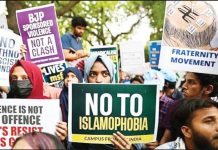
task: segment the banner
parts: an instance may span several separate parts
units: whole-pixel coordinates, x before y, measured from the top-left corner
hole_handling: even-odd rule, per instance
[[[68,133],[69,141],[73,142],[86,143],[111,144],[110,140],[115,132],[119,131],[127,137],[131,143],[144,143],[148,142],[155,141],[156,137],[158,121],[159,103],[159,95],[157,91],[157,85],[136,85],[114,84],[70,84],[69,91],[69,105],[68,128]]]
[[[19,50],[22,43],[22,40],[20,36],[16,34],[9,30],[6,30],[0,29],[0,75],[0,86],[9,86],[9,73],[10,69],[15,63],[19,58],[20,60],[20,52]]]
[[[218,75],[218,48],[217,39],[218,41],[217,10],[218,2],[214,1],[167,1],[166,4],[165,17],[165,21],[163,29],[161,52],[159,64],[159,68],[166,68],[179,71],[188,71],[201,73],[214,74]]]
[[[130,74],[143,74],[145,71],[145,65],[144,48],[144,44],[140,42],[134,41],[129,41],[127,42],[122,42],[120,45],[120,51],[121,65],[122,71],[123,71]]]
[[[105,54],[112,60],[116,67],[116,71],[115,78],[116,83],[119,83],[119,72],[118,57],[118,52],[117,47],[113,45],[108,45],[110,46],[105,46],[91,47],[90,49],[90,53]]]
[[[59,101],[58,99],[54,100],[46,99],[41,100],[35,99],[1,99],[0,110],[0,149],[10,149],[13,144],[13,143],[18,136],[22,136],[23,134],[35,131],[40,132],[45,132],[53,134],[55,134],[57,121],[60,121],[59,112],[60,107],[59,106]]]
[[[24,59],[31,61],[36,64],[40,66],[45,66],[53,64],[57,64],[59,62],[64,62],[64,58],[62,50],[56,18],[56,14],[54,4],[48,4],[50,5],[46,5],[37,7],[18,10],[16,12],[17,21],[20,33],[22,37],[23,43],[27,46],[27,50],[26,58]]]
[[[150,65],[152,69],[159,70],[158,67],[160,54],[161,46],[161,41],[150,41],[149,44],[148,48],[149,52],[149,59]]]

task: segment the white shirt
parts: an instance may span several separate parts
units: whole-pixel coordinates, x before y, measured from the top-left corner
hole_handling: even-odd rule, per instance
[[[161,145],[154,149],[157,149],[155,150],[162,149],[184,149],[182,150],[186,149],[185,146],[185,144],[182,138],[178,137],[176,137],[178,138],[174,141],[166,143]]]

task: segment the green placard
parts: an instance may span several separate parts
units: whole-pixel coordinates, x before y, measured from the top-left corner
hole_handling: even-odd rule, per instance
[[[158,115],[158,107],[157,85],[136,85],[114,84],[74,84],[70,86],[69,113],[68,124],[69,136],[69,140],[73,142],[107,144],[111,143],[110,139],[113,133],[119,131],[127,137],[133,143],[143,143],[153,141],[156,139],[156,131]]]

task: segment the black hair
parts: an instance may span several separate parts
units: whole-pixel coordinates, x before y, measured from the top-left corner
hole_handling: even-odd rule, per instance
[[[85,27],[88,25],[88,24],[84,18],[79,16],[75,16],[72,18],[72,22],[70,23],[72,23],[72,27],[80,26]]]
[[[209,94],[210,97],[213,97],[218,96],[218,75],[208,74],[198,73],[194,73],[198,78],[200,82],[201,85],[204,86],[213,85],[213,89],[212,93]]]
[[[130,83],[134,82],[132,81],[137,81],[142,84],[144,83],[144,79],[143,76],[139,75],[134,76],[136,77],[130,79]]]
[[[176,85],[176,82],[171,82],[165,79],[163,90],[164,92],[167,88],[174,89],[175,89]]]
[[[194,116],[193,115],[194,112],[200,109],[215,107],[218,109],[218,102],[215,101],[210,99],[202,100],[204,99],[198,99],[184,100],[185,99],[181,100],[180,101],[173,109],[171,119],[172,128],[172,132],[173,138],[179,137],[184,138],[184,136],[181,131],[181,127],[184,125],[189,126],[190,128],[192,120]]]

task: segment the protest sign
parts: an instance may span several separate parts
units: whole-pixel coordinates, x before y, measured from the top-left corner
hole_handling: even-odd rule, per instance
[[[115,80],[117,84],[119,81],[119,73],[118,58],[118,52],[117,47],[113,45],[108,45],[110,46],[101,46],[91,47],[90,49],[90,53],[105,54],[112,60],[115,65],[116,69]]]
[[[83,143],[111,144],[110,140],[115,132],[119,131],[127,137],[131,143],[144,143],[148,142],[155,141],[156,137],[157,129],[158,118],[159,102],[158,98],[157,85],[143,85],[145,84],[137,85],[113,84],[70,84],[69,91],[69,104],[68,127],[69,141]]]
[[[144,48],[144,44],[140,42],[134,41],[128,41],[126,42],[122,42],[120,45],[120,51],[121,65],[122,71],[123,71],[130,74],[143,74],[145,71],[145,65]]]
[[[65,62],[57,64],[56,64],[43,67],[41,67],[42,72],[44,80],[47,83],[54,84],[59,82],[60,81],[64,80],[64,78],[63,73],[66,68],[67,68]]]
[[[149,57],[150,67],[153,69],[159,70],[158,68],[160,53],[161,45],[161,41],[150,41],[149,44],[148,48],[149,52]]]
[[[44,100],[30,99],[1,99],[0,110],[0,149],[8,149],[10,148],[17,137],[23,135],[23,134],[35,131],[38,132],[45,132],[53,134],[55,134],[57,121],[58,122],[60,120],[59,111],[60,107],[59,106],[59,101],[58,99],[54,100],[50,100],[42,99]]]
[[[16,12],[17,21],[20,33],[22,37],[23,42],[27,47],[28,52],[27,50],[26,58],[24,59],[31,61],[36,64],[40,66],[45,66],[53,64],[57,64],[59,62],[63,62],[64,60],[59,34],[58,27],[56,19],[56,14],[54,4],[48,4],[50,5],[46,5],[37,7],[18,10]]]
[[[20,59],[20,52],[19,50],[22,43],[22,40],[20,36],[14,33],[9,30],[6,30],[0,29],[0,75],[1,73],[0,80],[0,86],[9,86],[9,71],[12,65],[19,59]]]
[[[218,74],[218,50],[217,39],[218,35],[217,28],[217,9],[214,9],[218,6],[218,2],[214,1],[167,1],[166,4],[165,17],[165,21],[163,29],[163,33],[159,66],[159,68],[166,68],[175,70],[180,71],[188,71],[201,73],[214,74]]]

